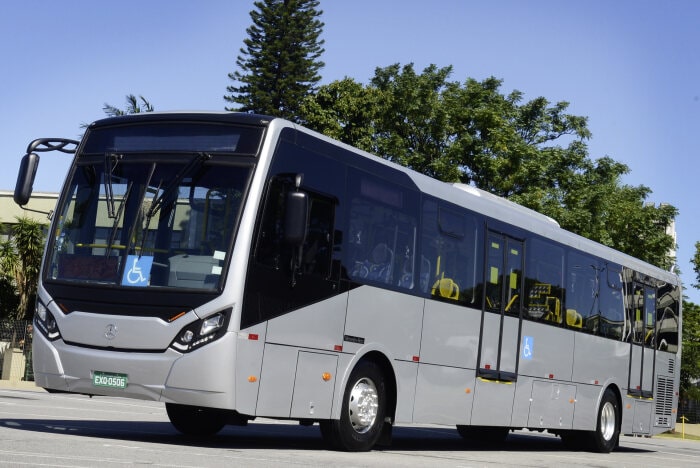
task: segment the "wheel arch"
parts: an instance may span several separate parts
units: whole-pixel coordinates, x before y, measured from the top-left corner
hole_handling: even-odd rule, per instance
[[[355,368],[363,362],[369,361],[378,366],[384,377],[385,381],[387,400],[387,407],[386,416],[390,417],[393,422],[396,414],[398,391],[398,384],[395,370],[384,349],[374,348],[366,348],[365,352],[356,354],[342,365],[344,370],[338,373],[339,377],[342,375],[338,382],[335,389],[334,402],[341,402],[343,397],[344,389],[346,388],[350,375]],[[340,416],[340,410],[341,404],[334,404],[332,411],[332,419],[338,419]]]
[[[623,410],[620,390],[617,385],[612,384],[603,388],[598,404],[596,412],[596,426],[594,430],[587,433],[587,445],[590,451],[600,453],[608,453],[616,449],[619,445],[620,434],[622,433],[622,418]],[[609,404],[616,405],[617,409],[614,420],[615,426],[609,428],[609,420],[612,415],[608,414],[609,410],[605,408]]]
[[[623,402],[623,398],[622,381],[615,377],[611,377],[602,383],[600,390],[597,396],[595,411],[600,407],[603,397],[608,389],[613,392],[616,399],[619,411],[618,418],[618,429],[622,429],[623,415],[624,411]]]
[[[607,390],[611,390],[615,397],[616,398],[619,411],[617,423],[620,430],[623,418],[623,413],[622,394],[620,389],[616,383],[612,383],[604,387],[603,387],[598,399],[598,403],[597,407],[599,407],[602,401],[603,397]]]
[[[394,421],[396,412],[397,400],[397,382],[394,369],[389,359],[384,353],[375,350],[363,355],[361,359],[356,362],[355,367],[361,362],[368,361],[375,363],[380,369],[385,379],[387,402],[387,410],[386,415]]]

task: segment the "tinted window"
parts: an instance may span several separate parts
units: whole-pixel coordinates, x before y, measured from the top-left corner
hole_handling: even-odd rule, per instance
[[[485,306],[486,310],[498,313],[502,312],[512,315],[520,315],[521,299],[520,290],[521,286],[522,264],[522,242],[503,235],[491,232],[487,239],[487,261],[484,286],[485,294]]]
[[[408,290],[416,288],[415,263],[417,220],[417,194],[401,187],[376,178],[370,174],[359,171],[350,171],[348,200],[349,210],[348,256],[346,262],[346,269],[350,278],[356,281],[376,283]]]
[[[465,305],[480,307],[481,299],[477,285],[482,269],[482,254],[479,248],[483,241],[479,240],[479,231],[476,217],[463,210],[445,205],[439,205],[435,200],[426,200],[423,204],[423,225],[421,245],[420,272],[420,291],[429,294],[435,298],[452,301],[457,301]]]
[[[564,256],[562,247],[537,239],[533,239],[528,242],[527,254],[528,258],[526,269],[526,302],[525,306],[526,312],[525,317],[532,320],[543,321],[554,324],[560,324],[563,320],[562,304],[563,300],[563,264]]]
[[[338,226],[344,217],[337,215],[345,189],[345,166],[313,150],[320,148],[311,144],[305,148],[283,141],[279,145],[273,161],[271,173],[257,226],[254,259],[250,264],[246,281],[243,312],[241,326],[246,327],[328,298],[340,293],[338,282],[340,271],[340,262],[335,257],[341,255],[342,228]],[[297,246],[285,233],[289,195],[298,191],[307,195],[306,235],[301,244]]]
[[[622,274],[619,266],[607,264],[604,269],[602,276],[603,280],[600,285],[600,314],[599,335],[619,340],[623,338],[623,332],[625,327],[624,308],[622,285]]]
[[[668,284],[663,284],[658,290],[656,329],[656,341],[657,349],[677,353],[679,340],[678,334],[679,330],[679,317],[678,313],[680,296],[678,287]]]
[[[569,252],[567,256],[566,312],[565,319],[567,326],[591,333],[597,333],[599,319],[598,314],[599,271],[598,262],[594,258],[575,252]]]
[[[279,175],[271,181],[261,225],[258,244],[256,251],[256,261],[261,264],[291,273],[292,261],[297,262],[295,274],[313,274],[325,277],[330,276],[335,204],[332,199],[306,190],[309,202],[309,219],[307,227],[307,236],[299,252],[284,243],[284,232],[283,221],[285,214],[285,202],[288,192],[295,190],[294,181],[291,176]],[[297,254],[298,258],[294,257],[293,253]]]
[[[644,324],[643,327],[643,335],[644,333],[643,341],[644,345],[651,348],[655,347],[655,331],[656,309],[656,289],[647,285],[644,289],[644,310],[642,319]]]

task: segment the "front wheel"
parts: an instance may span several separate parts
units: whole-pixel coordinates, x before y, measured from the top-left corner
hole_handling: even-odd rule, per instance
[[[364,361],[359,363],[352,372],[345,390],[342,404],[340,420],[333,420],[321,421],[320,425],[323,438],[337,449],[349,451],[368,451],[374,446],[380,437],[384,422],[386,411],[386,388],[385,381],[382,371],[374,362]]]
[[[220,431],[226,424],[226,417],[223,412],[212,408],[208,408],[185,405],[166,403],[166,411],[173,426],[180,432],[186,435],[197,436],[204,436],[213,435]]]
[[[617,399],[613,391],[608,388],[603,395],[597,415],[597,419],[596,430],[589,434],[590,438],[590,446],[592,450],[601,453],[608,453],[615,449],[619,443],[620,421],[620,411]]]

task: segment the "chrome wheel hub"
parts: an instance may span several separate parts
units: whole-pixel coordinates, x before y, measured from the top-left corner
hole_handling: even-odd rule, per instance
[[[603,407],[601,411],[600,420],[600,432],[603,439],[607,441],[611,440],[614,434],[616,426],[616,414],[615,409],[613,404],[609,402],[606,402]]]
[[[376,421],[379,403],[379,396],[375,385],[373,381],[367,378],[362,378],[355,383],[349,395],[348,410],[348,414],[350,422],[354,430],[359,433],[364,433],[370,430]]]

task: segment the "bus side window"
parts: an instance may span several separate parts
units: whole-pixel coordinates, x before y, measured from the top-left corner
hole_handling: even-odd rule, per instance
[[[626,339],[624,331],[626,326],[622,290],[622,279],[620,267],[615,265],[607,264],[601,277],[608,279],[601,282],[599,303],[600,311],[600,320],[599,335],[618,340]]]
[[[265,209],[261,224],[255,256],[258,263],[271,267],[277,270],[287,268],[290,261],[289,254],[284,252],[282,248],[284,244],[282,240],[284,235],[282,223],[284,207],[284,195],[292,186],[290,181],[283,177],[275,177],[270,182],[265,203]]]
[[[679,337],[679,319],[678,315],[679,299],[679,288],[671,284],[665,284],[660,286],[657,292],[656,329],[656,345],[658,350],[675,353],[678,349]]]
[[[656,308],[656,289],[647,285],[644,292],[644,315],[643,319],[644,323],[644,345],[650,348],[654,348],[656,339],[655,332]]]
[[[597,333],[599,317],[597,300],[599,292],[598,279],[599,269],[597,259],[572,251],[567,254],[568,278],[567,282],[565,319],[567,327],[578,329],[593,334]]]
[[[562,308],[563,297],[563,266],[564,254],[562,248],[538,239],[530,239],[528,243],[528,259],[526,267],[526,311],[525,318],[555,324],[562,324],[564,319]]]
[[[421,292],[428,293],[431,297],[442,300],[459,302],[464,305],[480,306],[477,282],[482,270],[481,263],[482,254],[478,253],[478,249],[483,241],[479,240],[477,221],[475,217],[465,210],[439,203],[427,198],[423,204],[423,223],[421,251],[420,278]]]
[[[630,327],[630,331],[625,338],[634,344],[643,345],[650,348],[655,347],[656,337],[656,302],[657,292],[655,287],[634,282],[632,282],[632,294],[627,304],[628,316],[628,323]]]
[[[416,194],[399,186],[379,180],[369,174],[359,171],[351,171],[349,183],[349,217],[348,256],[346,262],[346,271],[353,280],[384,284],[394,288],[413,289],[416,283],[414,276],[416,258],[415,257],[417,229]]]
[[[308,230],[306,239],[302,248],[301,261],[301,270],[303,274],[313,274],[328,278],[330,274],[332,246],[332,241],[335,203],[331,199],[310,193],[310,204]]]
[[[638,284],[635,284],[630,302],[628,305],[628,322],[631,326],[631,331],[628,336],[630,341],[635,344],[642,344],[644,340],[644,287]]]
[[[334,199],[306,190],[309,200],[309,211],[307,236],[302,246],[299,261],[299,271],[303,274],[311,274],[329,278],[330,276],[334,218],[336,204]],[[256,259],[258,263],[272,267],[278,270],[287,270],[291,272],[290,267],[292,249],[283,242],[284,232],[283,224],[285,204],[285,196],[288,191],[294,190],[292,181],[286,175],[280,175],[271,180],[267,195],[265,211],[262,221],[256,253]]]
[[[502,305],[501,303],[503,283],[502,279],[503,263],[503,243],[498,239],[489,239],[488,244],[488,254],[486,270],[485,289],[485,295],[486,309],[492,311],[500,311]]]

